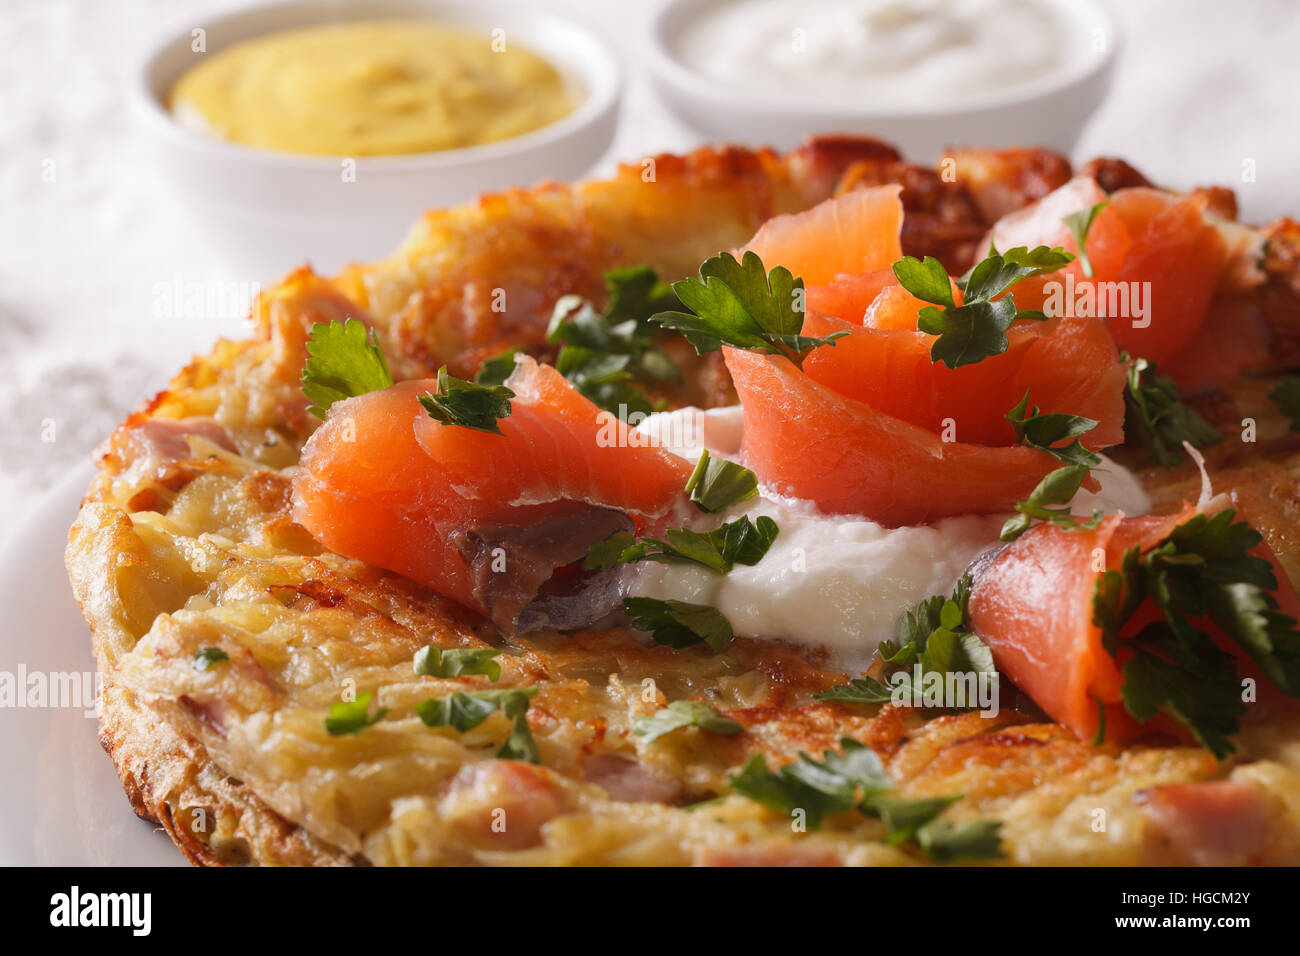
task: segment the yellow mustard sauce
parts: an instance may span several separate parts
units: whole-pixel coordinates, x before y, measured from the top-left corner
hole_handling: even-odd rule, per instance
[[[285,152],[340,156],[392,155],[439,151],[494,142],[526,133],[561,119],[574,110],[578,101],[566,80],[550,63],[507,38],[425,21],[392,20],[345,23],[267,34],[207,55],[177,81],[170,94],[170,108],[179,121],[230,141]]]

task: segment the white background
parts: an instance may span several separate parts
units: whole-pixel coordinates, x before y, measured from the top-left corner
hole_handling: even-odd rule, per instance
[[[273,281],[274,276],[230,276],[195,240],[202,223],[186,221],[171,207],[165,184],[155,182],[126,108],[124,89],[142,46],[162,28],[201,25],[206,14],[232,4],[183,0],[0,0],[0,530],[31,508],[33,499],[91,449],[120,418],[219,334],[242,335],[238,318],[164,319],[151,316],[156,284],[176,281]],[[1076,161],[1102,153],[1124,156],[1158,182],[1177,187],[1211,182],[1236,186],[1247,220],[1300,212],[1300,11],[1293,0],[1123,0],[1114,4],[1126,46],[1112,93],[1084,134]],[[665,112],[648,86],[637,52],[655,3],[632,0],[551,0],[540,5],[581,18],[622,49],[630,77],[620,134],[607,160],[689,148],[699,139]],[[1241,183],[1242,162],[1250,158],[1256,165],[1257,182]],[[41,181],[52,160],[55,182]]]

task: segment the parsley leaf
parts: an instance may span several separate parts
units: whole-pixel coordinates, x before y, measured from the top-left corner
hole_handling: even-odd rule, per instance
[[[313,403],[307,411],[323,420],[333,402],[389,387],[394,382],[373,333],[361,321],[348,317],[345,322],[314,323],[306,344],[307,357],[301,374],[302,392]]]
[[[939,863],[1000,856],[999,823],[989,820],[957,825],[936,818],[963,796],[909,799],[888,796],[895,787],[874,750],[847,737],[840,740],[842,752],[824,751],[821,762],[804,752],[793,762],[771,772],[762,754],[755,754],[729,782],[735,791],[788,817],[802,810],[809,830],[819,829],[825,818],[857,808],[863,814],[881,819],[887,826],[887,842],[892,846],[912,841]]]
[[[505,717],[513,722],[511,733],[496,756],[502,759],[513,759],[536,763],[540,760],[526,717],[530,698],[536,694],[537,687],[462,692],[458,691],[444,697],[427,699],[416,705],[416,714],[429,727],[449,726],[462,733],[479,726],[498,708]]]
[[[342,701],[331,704],[324,722],[326,730],[331,736],[354,735],[382,719],[388,712],[388,708],[379,708],[373,714],[369,713],[369,706],[373,696],[372,692],[365,692],[350,702]]]
[[[475,384],[487,386],[498,386],[503,385],[513,372],[515,367],[515,358],[522,350],[516,347],[512,347],[484,361],[474,379]]]
[[[649,266],[610,270],[605,277],[610,302],[603,313],[582,297],[570,294],[557,301],[546,336],[548,341],[562,346],[555,362],[556,368],[576,389],[596,405],[625,419],[633,413],[648,414],[662,406],[650,399],[641,387],[664,381],[681,381],[680,371],[666,353],[655,345],[652,338],[660,329],[649,320],[657,312],[679,308],[681,303],[671,289]]]
[[[703,533],[687,529],[674,529],[666,532],[667,541],[648,536],[635,543],[628,532],[622,532],[592,546],[583,565],[586,569],[603,569],[618,563],[649,560],[667,564],[682,563],[695,563],[721,574],[729,573],[737,563],[753,567],[764,557],[779,532],[778,527],[771,517],[761,516],[752,524],[747,515]]]
[[[193,664],[195,670],[204,671],[210,669],[214,664],[230,660],[228,654],[219,647],[211,646],[202,649],[194,655]]]
[[[691,499],[702,512],[715,513],[756,496],[758,492],[757,476],[753,471],[733,462],[711,457],[708,450],[704,449],[685,487]]]
[[[733,790],[787,816],[803,810],[809,830],[818,830],[825,816],[847,812],[856,806],[861,791],[872,794],[893,790],[893,784],[886,774],[878,755],[872,749],[846,737],[841,742],[842,754],[826,751],[821,762],[802,752],[797,761],[770,772],[762,754],[755,754],[730,781]]]
[[[963,290],[963,305],[957,306],[952,295],[950,280],[943,265],[931,256],[921,261],[906,256],[891,267],[901,285],[915,297],[934,304],[922,308],[918,314],[918,329],[937,337],[931,349],[931,359],[954,369],[1005,352],[1009,345],[1006,332],[1017,319],[1045,320],[1042,312],[1017,309],[1012,295],[998,298],[1023,278],[1057,270],[1074,258],[1059,248],[1040,246],[1032,250],[1019,246],[1002,254],[991,248],[989,256],[977,264],[957,283]]]
[[[418,399],[431,418],[446,426],[453,425],[494,434],[502,435],[497,421],[512,414],[510,399],[514,397],[513,391],[503,386],[485,386],[452,377],[443,365],[437,375],[437,394],[426,394]]]
[[[1199,513],[1177,527],[1145,555],[1132,548],[1125,555],[1120,569],[1108,569],[1098,580],[1093,593],[1093,621],[1101,629],[1104,648],[1115,657],[1122,647],[1133,655],[1122,665],[1124,706],[1138,720],[1145,721],[1162,712],[1187,726],[1195,738],[1221,759],[1234,750],[1229,740],[1245,711],[1236,664],[1199,624],[1208,619],[1250,656],[1269,680],[1290,697],[1300,697],[1300,635],[1296,620],[1281,612],[1273,594],[1279,585],[1269,561],[1251,553],[1262,537],[1245,522],[1237,522],[1232,508],[1208,517]],[[1122,629],[1149,599],[1161,615],[1130,638],[1122,638]]]
[[[501,652],[492,648],[461,648],[441,649],[433,645],[427,645],[416,653],[413,660],[414,673],[443,678],[479,674],[488,676],[492,682],[500,678],[501,666],[494,660]]]
[[[954,803],[963,798],[964,794],[932,798],[909,799],[879,795],[868,796],[860,807],[864,814],[881,818],[889,828],[888,843],[895,846],[915,838],[920,828],[932,820]]]
[[[851,680],[848,685],[836,685],[831,690],[821,692],[815,695],[815,700],[859,704],[876,704],[889,702],[892,697],[892,688],[869,676]]]
[[[1293,432],[1300,431],[1300,377],[1285,377],[1270,391],[1268,396],[1291,421],[1289,430]]]
[[[1068,228],[1074,240],[1078,252],[1077,256],[1085,277],[1092,278],[1094,274],[1093,267],[1086,250],[1086,238],[1093,222],[1097,216],[1110,202],[1103,201],[1063,217],[1063,221]]]
[[[803,281],[778,264],[768,273],[757,253],[746,251],[740,261],[726,252],[708,259],[701,265],[698,278],[690,278],[673,283],[673,290],[688,311],[662,311],[652,316],[650,321],[681,332],[701,355],[726,345],[784,356],[800,368],[809,351],[830,344],[847,332],[837,332],[823,339],[800,335],[804,323]]]
[[[877,652],[884,665],[883,674],[903,673],[894,679],[909,697],[914,696],[913,682],[919,677],[922,681],[927,673],[988,675],[987,679],[995,681],[999,679],[990,650],[979,637],[967,628],[965,622],[971,584],[970,575],[962,575],[950,597],[933,596],[919,603],[899,620],[896,640],[882,640]],[[869,676],[815,695],[815,699],[855,703],[884,703],[893,697],[890,685]]]
[[[731,624],[721,612],[712,607],[673,600],[662,600],[646,597],[629,597],[623,599],[625,612],[632,617],[631,626],[637,630],[650,631],[653,640],[657,643],[676,648],[688,647],[703,642],[717,653],[735,636]]]
[[[1001,540],[1008,542],[1015,540],[1030,527],[1034,519],[1048,522],[1064,530],[1096,529],[1104,516],[1101,511],[1095,511],[1091,518],[1083,520],[1076,519],[1068,506],[1090,472],[1089,466],[1078,464],[1069,464],[1047,474],[1034,489],[1027,500],[1015,506],[1019,514],[1005,522],[1000,534]]]
[[[744,730],[741,724],[719,714],[715,709],[700,701],[690,700],[679,700],[671,703],[650,716],[639,716],[635,718],[633,732],[642,737],[649,743],[680,728],[694,726],[715,734],[733,736]]]
[[[919,846],[936,862],[949,863],[965,860],[979,860],[1002,857],[1000,833],[1002,823],[991,820],[976,820],[961,824],[955,824],[938,818],[920,827],[916,835]]]
[[[1157,364],[1138,357],[1129,365],[1124,396],[1126,409],[1125,426],[1126,438],[1136,437],[1149,460],[1169,469],[1185,455],[1181,445],[1185,441],[1198,448],[1219,442],[1224,436],[1198,414],[1180,401],[1176,384],[1170,377],[1157,375]],[[1129,355],[1121,353],[1120,362],[1130,362]]]
[[[1096,420],[1081,416],[1061,413],[1042,414],[1037,405],[1027,414],[1030,393],[1028,388],[1022,400],[1004,416],[1012,425],[1017,444],[1027,444],[1067,464],[1079,465],[1089,468],[1095,467],[1101,463],[1100,457],[1084,447],[1078,439],[1099,424]],[[1063,448],[1055,447],[1060,441],[1075,439],[1072,443]]]

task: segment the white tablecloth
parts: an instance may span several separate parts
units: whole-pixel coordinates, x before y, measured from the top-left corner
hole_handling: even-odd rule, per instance
[[[124,88],[140,46],[164,25],[202,22],[204,14],[231,5],[212,0],[0,0],[0,409],[0,529],[29,509],[34,497],[89,451],[133,405],[164,385],[172,373],[220,334],[240,335],[243,327],[237,315],[179,318],[154,314],[161,288],[181,282],[219,282],[229,278],[194,238],[204,224],[185,220],[170,207],[165,185],[150,180],[145,156],[127,110]],[[1300,87],[1300,23],[1293,0],[1125,0],[1115,3],[1126,45],[1113,92],[1085,133],[1076,159],[1104,153],[1123,155],[1156,180],[1176,187],[1213,182],[1237,187],[1245,217],[1261,220],[1289,211],[1300,214],[1300,129],[1295,98]],[[549,0],[548,6],[584,19],[623,49],[630,76],[620,134],[602,169],[619,158],[691,148],[699,137],[665,112],[650,88],[637,54],[654,3],[631,0]],[[1243,162],[1253,161],[1257,181],[1242,183]]]

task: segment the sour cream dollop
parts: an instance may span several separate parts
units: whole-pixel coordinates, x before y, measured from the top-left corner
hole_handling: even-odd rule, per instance
[[[701,532],[746,514],[752,518],[767,514],[779,525],[779,534],[764,558],[754,566],[738,565],[725,576],[696,565],[641,562],[624,568],[621,593],[714,606],[726,616],[738,635],[827,647],[836,663],[848,670],[863,670],[880,641],[893,636],[902,613],[933,594],[948,594],[969,564],[983,550],[999,543],[999,532],[1008,515],[972,515],[951,517],[925,525],[890,529],[861,516],[824,514],[811,502],[782,497],[761,488],[759,495],[722,515],[691,515],[690,525]],[[743,408],[735,407],[707,410],[688,408],[649,416],[637,427],[676,454],[694,460],[701,449],[736,460],[743,434]],[[1076,512],[1147,514],[1150,499],[1132,472],[1106,459],[1096,472],[1102,488],[1097,493],[1076,496]]]
[[[832,0],[802,4],[787,0],[736,0],[711,6],[681,29],[672,47],[678,58],[693,71],[748,92],[826,105],[899,110],[960,102],[1040,81],[1053,74],[1071,71],[1091,56],[1090,32],[1064,3],[1035,0]]]

